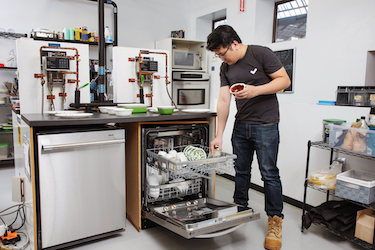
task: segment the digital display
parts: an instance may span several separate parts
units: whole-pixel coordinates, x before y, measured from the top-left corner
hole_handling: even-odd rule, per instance
[[[47,57],[47,69],[52,69],[65,70],[69,70],[70,62],[69,58],[63,57]]]

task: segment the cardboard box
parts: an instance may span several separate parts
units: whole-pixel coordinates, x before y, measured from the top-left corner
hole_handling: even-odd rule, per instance
[[[357,212],[357,217],[356,221],[355,234],[354,236],[362,240],[371,244],[373,244],[374,231],[375,225],[375,211],[371,209],[365,209]]]

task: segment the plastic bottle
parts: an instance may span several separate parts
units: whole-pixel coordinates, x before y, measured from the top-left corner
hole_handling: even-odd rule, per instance
[[[112,43],[113,41],[112,37],[112,33],[108,26],[106,26],[105,29],[105,42],[108,43]]]
[[[11,49],[9,55],[8,59],[5,64],[6,67],[17,67],[17,63],[15,54],[13,49]]]
[[[365,116],[361,116],[360,124],[361,122],[362,124],[360,127],[360,129],[363,129],[368,130],[369,128],[365,119]]]
[[[87,42],[89,39],[88,34],[88,30],[86,26],[84,26],[82,27],[81,40]]]

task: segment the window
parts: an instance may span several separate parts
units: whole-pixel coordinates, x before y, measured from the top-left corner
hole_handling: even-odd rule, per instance
[[[212,21],[213,25],[213,26],[212,30],[216,29],[218,26],[227,24],[227,20],[226,17],[222,17],[224,18],[217,19]]]
[[[306,25],[308,9],[308,0],[286,0],[284,1],[276,2],[275,5],[274,30],[273,35],[273,42],[277,42],[300,39],[305,37],[306,33]]]

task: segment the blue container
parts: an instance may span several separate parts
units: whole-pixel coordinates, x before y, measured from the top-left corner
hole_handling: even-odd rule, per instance
[[[366,134],[367,146],[371,151],[371,155],[375,156],[375,132],[373,133],[368,133]],[[375,131],[375,127],[369,126],[370,131]]]

